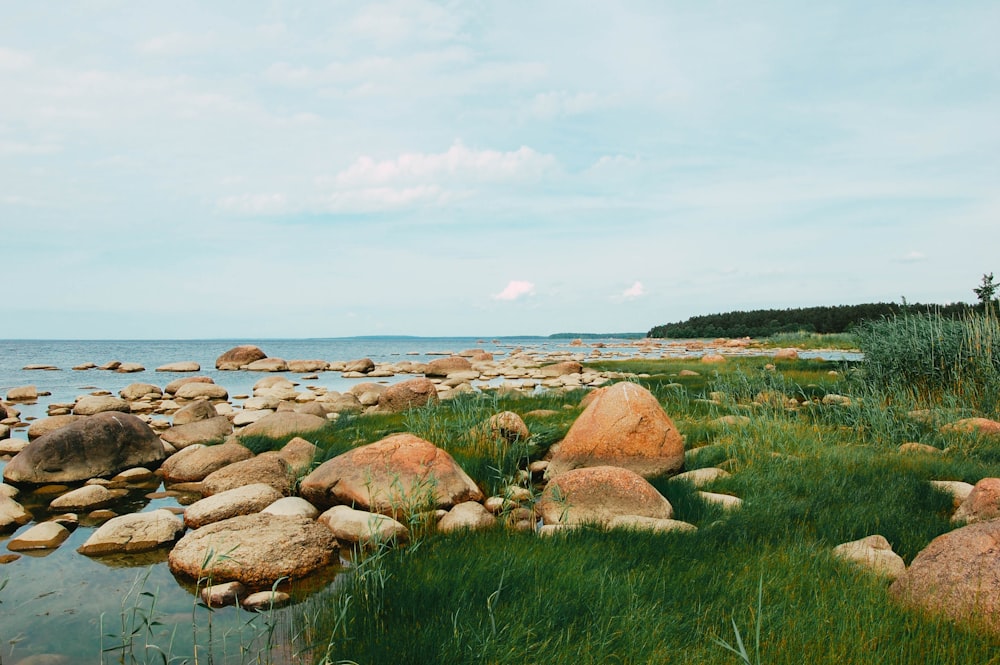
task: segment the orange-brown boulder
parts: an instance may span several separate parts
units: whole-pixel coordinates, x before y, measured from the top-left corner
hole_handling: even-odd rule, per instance
[[[627,468],[645,477],[675,474],[682,469],[684,460],[684,443],[673,422],[648,390],[634,383],[622,382],[609,387],[597,395],[571,426],[553,458],[547,472],[549,478],[575,468],[607,465]]]
[[[354,449],[325,462],[303,479],[300,485],[300,495],[318,507],[328,507],[342,504],[395,517],[429,509],[446,508],[465,501],[482,501],[483,494],[473,480],[464,472],[447,452],[412,434],[404,433],[390,436],[377,442]]]
[[[945,425],[940,429],[944,433],[972,433],[991,436],[1000,436],[1000,422],[984,418],[977,418],[962,419]]]
[[[634,472],[619,467],[598,466],[568,471],[553,478],[546,486],[540,498],[537,508],[545,524],[574,524],[589,523],[608,524],[616,517],[626,515],[670,520],[673,516],[672,505],[649,482]]]
[[[1000,517],[1000,478],[983,478],[975,484],[972,491],[959,506],[952,518],[952,522],[962,522],[969,523],[986,521]]]
[[[427,378],[414,378],[388,386],[378,397],[378,411],[397,413],[416,407],[422,406],[438,400],[436,386]]]
[[[582,364],[576,361],[564,361],[543,366],[539,369],[539,373],[545,377],[558,377],[573,374],[582,373],[583,368]]]
[[[916,556],[906,573],[897,579],[890,588],[890,593],[906,605],[947,616],[954,620],[981,625],[996,634],[1000,634],[1000,558],[996,555],[1000,547],[1000,520],[990,520],[965,526],[937,537]]]
[[[218,357],[215,365],[217,370],[238,370],[247,365],[253,362],[267,358],[266,354],[258,347],[253,345],[243,345],[232,348]]]
[[[471,363],[465,358],[458,356],[449,356],[435,359],[427,363],[424,374],[429,377],[445,377],[453,372],[468,371],[472,369]]]

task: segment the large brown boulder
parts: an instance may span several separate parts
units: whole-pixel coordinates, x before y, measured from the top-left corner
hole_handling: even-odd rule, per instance
[[[216,416],[216,417],[173,426],[163,432],[162,439],[176,448],[180,449],[197,444],[209,444],[221,441],[234,431],[232,424],[226,416]]]
[[[437,401],[438,397],[436,387],[428,378],[414,378],[388,386],[378,398],[378,410],[393,413],[401,412],[412,408],[424,406],[429,403]]]
[[[575,468],[607,465],[628,468],[645,477],[675,474],[682,469],[684,460],[684,442],[674,423],[647,389],[631,382],[621,382],[602,390],[573,423],[555,454],[547,471],[548,478]]]
[[[298,413],[291,411],[284,411],[270,414],[246,427],[239,434],[240,438],[259,436],[277,439],[281,439],[314,432],[328,425],[329,420],[314,415]]]
[[[206,496],[253,484],[263,484],[271,487],[281,495],[291,495],[296,478],[288,463],[275,452],[270,452],[225,466],[206,476],[202,482]]]
[[[325,462],[300,482],[300,494],[316,506],[325,507],[342,504],[393,516],[406,515],[432,508],[447,508],[465,501],[481,501],[484,497],[476,484],[457,464],[447,452],[412,434],[396,434],[374,443],[359,447]]]
[[[251,587],[268,587],[281,578],[300,579],[330,564],[339,562],[339,546],[333,534],[327,527],[312,519],[300,517],[278,516],[267,513],[239,516],[213,523],[186,534],[171,551],[168,560],[170,572],[193,579],[211,578],[212,583],[238,581]]]
[[[215,365],[217,370],[238,370],[247,365],[253,362],[266,358],[266,354],[258,347],[253,345],[241,345],[228,350],[217,358]]]
[[[960,505],[952,517],[953,522],[973,523],[1000,518],[1000,478],[984,478],[977,482],[970,493]]]
[[[199,482],[213,472],[230,464],[253,457],[253,453],[245,447],[237,443],[230,442],[212,446],[196,445],[184,449],[176,453],[167,459],[160,468],[160,473],[166,482]]]
[[[567,471],[553,478],[546,486],[540,498],[537,508],[545,524],[570,524],[593,523],[608,525],[615,517],[626,515],[664,519],[673,519],[672,505],[647,481],[636,473],[624,468],[607,466],[598,466]]]
[[[465,358],[458,356],[451,356],[435,359],[427,363],[424,374],[429,377],[445,377],[454,372],[464,371],[468,371],[472,369],[471,363]]]
[[[167,455],[158,436],[138,417],[126,413],[104,412],[75,422],[41,437],[30,443],[8,463],[4,471],[4,480],[15,483],[55,483],[74,482],[112,475],[129,468],[139,466],[156,467]]]
[[[1000,547],[1000,520],[990,520],[965,526],[937,537],[916,556],[906,573],[897,579],[890,588],[890,593],[906,605],[945,615],[955,620],[980,624],[1000,635],[1000,558],[996,555]]]

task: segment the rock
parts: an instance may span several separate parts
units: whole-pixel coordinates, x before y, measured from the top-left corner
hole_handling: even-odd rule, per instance
[[[898,449],[900,453],[907,453],[928,454],[937,455],[942,454],[942,450],[929,445],[917,442],[907,442],[900,445]]]
[[[7,498],[16,499],[20,492],[16,487],[4,483],[0,483],[0,498],[6,497]]]
[[[213,495],[243,486],[255,484],[265,484],[273,488],[282,495],[290,495],[296,479],[287,462],[275,452],[262,454],[252,458],[232,463],[213,472],[203,479],[202,483],[207,495]]]
[[[184,512],[184,523],[190,528],[196,529],[205,525],[240,515],[258,513],[282,497],[281,493],[269,485],[258,483],[238,487],[201,499],[187,506]]]
[[[295,437],[288,442],[278,451],[278,455],[287,462],[293,473],[296,477],[301,476],[310,470],[319,450],[314,444],[300,437]]]
[[[360,359],[349,361],[344,365],[343,372],[346,373],[355,373],[366,374],[375,369],[375,363],[369,357]]]
[[[583,372],[583,367],[581,363],[574,361],[564,361],[542,366],[539,370],[541,376],[549,378],[560,377],[573,374],[579,374]]]
[[[942,433],[972,433],[989,436],[996,436],[1000,435],[1000,422],[984,418],[966,418],[944,425],[941,429]]]
[[[258,395],[266,391],[271,391],[276,389],[285,390],[294,390],[296,384],[283,376],[267,376],[256,381],[253,387],[253,391],[254,395]]]
[[[343,504],[329,509],[319,516],[318,521],[327,526],[339,541],[368,546],[374,543],[400,543],[408,541],[409,533],[405,526],[389,516],[353,509]]]
[[[0,435],[0,455],[15,455],[22,451],[30,443],[26,440],[18,439],[10,439]],[[5,425],[0,425],[0,434],[3,434],[3,428],[6,428],[9,435],[9,428]]]
[[[608,529],[620,529],[642,531],[650,531],[658,533],[677,532],[691,532],[696,531],[697,527],[689,523],[677,520],[638,516],[634,515],[619,515],[609,520],[606,525]]]
[[[670,480],[683,480],[688,482],[697,488],[711,483],[721,478],[728,478],[731,474],[725,470],[713,467],[707,467],[686,472],[676,475]]]
[[[123,362],[118,364],[119,365],[113,369],[117,373],[133,373],[146,371],[145,368],[140,364],[132,362]]]
[[[158,386],[147,383],[134,383],[122,389],[119,393],[120,397],[128,401],[136,401],[146,398],[151,395],[158,400],[162,395],[162,391]]]
[[[268,357],[259,347],[252,345],[242,345],[233,348],[227,351],[218,357],[215,364],[217,370],[238,370],[251,363]]]
[[[821,403],[828,406],[840,406],[844,407],[853,405],[852,404],[851,398],[847,396],[831,393],[822,396]]]
[[[701,491],[697,491],[695,494],[708,504],[719,506],[725,510],[737,510],[742,508],[742,499],[731,495],[725,494]]]
[[[873,535],[858,540],[842,544],[833,548],[834,556],[856,563],[877,573],[894,580],[904,574],[906,569],[905,563],[901,557],[893,552],[890,543],[881,535]]]
[[[179,450],[195,444],[210,444],[222,441],[233,432],[233,427],[229,419],[223,416],[218,416],[210,419],[191,422],[186,424],[173,426],[163,432],[161,438]]]
[[[498,438],[510,443],[514,443],[518,441],[527,441],[530,436],[530,433],[527,426],[519,415],[510,411],[504,411],[490,417],[486,425],[490,434],[494,438]]]
[[[80,415],[60,415],[58,416],[52,416],[33,421],[29,427],[27,433],[29,441],[33,440],[87,417]]]
[[[952,517],[951,522],[974,523],[994,519],[1000,517],[1000,478],[983,478],[975,484],[974,488],[960,505]]]
[[[33,526],[7,543],[7,548],[12,551],[21,551],[55,549],[69,537],[70,533],[67,528],[55,522],[43,522]]]
[[[127,495],[127,491],[122,489],[111,490],[101,485],[86,485],[62,495],[52,501],[49,506],[51,510],[68,511],[91,511],[99,508],[103,508],[119,500]]]
[[[21,526],[31,521],[32,515],[19,503],[12,498],[5,496],[0,496],[0,533],[4,533],[15,530]]]
[[[673,422],[648,390],[634,383],[621,382],[604,389],[573,423],[552,459],[546,474],[551,478],[571,469],[590,466],[618,466],[632,470],[646,477],[650,477],[677,473],[684,465],[684,442]]]
[[[956,509],[960,506],[971,493],[974,488],[972,484],[960,481],[950,481],[932,480],[928,482],[938,490],[951,495],[953,500],[953,504]]]
[[[239,434],[240,439],[257,436],[279,439],[311,433],[324,428],[328,423],[327,419],[307,414],[302,414],[289,411],[271,414],[244,428]]]
[[[673,506],[640,475],[628,469],[608,466],[596,466],[567,471],[552,478],[546,486],[537,505],[537,509],[545,524],[565,524],[598,523],[606,526],[614,517],[621,515],[633,515],[663,519],[673,518]]]
[[[288,371],[288,366],[285,360],[278,358],[266,358],[254,361],[246,365],[242,369],[249,371],[276,372],[281,372]]]
[[[937,537],[915,557],[907,571],[892,584],[889,593],[906,605],[947,616],[953,620],[981,624],[995,634],[1000,633],[1000,558],[996,555],[1000,547],[1000,520],[991,520],[968,525]]]
[[[166,482],[172,483],[189,482],[199,482],[213,472],[227,465],[253,457],[253,453],[245,447],[235,442],[230,442],[212,446],[196,445],[184,449],[168,458],[160,468],[160,472]]]
[[[157,466],[167,456],[158,436],[138,417],[125,413],[107,412],[88,417],[45,435],[32,442],[10,461],[4,470],[4,478],[8,481],[29,483],[74,482],[113,475],[125,469],[137,466]]]
[[[379,411],[398,413],[412,408],[421,407],[438,400],[436,386],[429,380],[425,378],[414,378],[388,386],[379,396],[377,404]]]
[[[211,377],[205,376],[195,376],[177,379],[167,384],[164,389],[164,392],[172,395],[176,393],[181,386],[191,383],[207,383],[211,384],[215,382]]]
[[[468,501],[456,505],[438,522],[437,529],[441,532],[449,532],[461,530],[480,530],[494,527],[497,522],[496,518],[479,503],[474,501]]]
[[[774,360],[798,360],[799,357],[798,350],[794,348],[784,348],[776,351],[773,356]]]
[[[328,361],[322,360],[289,360],[287,364],[288,370],[295,373],[302,374],[326,371],[329,365]]]
[[[239,582],[227,582],[229,583],[216,584],[202,588],[200,592],[200,596],[203,602],[210,607],[223,607],[237,604],[238,599],[246,595],[246,588]]]
[[[687,369],[679,371],[678,376],[681,377],[689,377],[700,376],[699,372]]]
[[[261,511],[271,514],[283,516],[299,516],[314,519],[318,517],[320,513],[318,509],[307,501],[299,497],[291,496],[287,496],[273,502]]]
[[[248,595],[241,601],[241,607],[248,611],[264,612],[283,607],[290,603],[291,597],[288,593],[277,591],[268,590],[254,593]]]
[[[7,391],[6,400],[12,402],[33,402],[37,400],[38,396],[37,386],[32,385],[28,385],[11,388]]]
[[[726,362],[726,358],[719,354],[706,354],[701,357],[700,362],[706,364],[720,364]]]
[[[183,520],[164,508],[148,512],[128,514],[111,518],[96,530],[76,551],[87,556],[98,556],[111,554],[144,552],[170,544],[177,540],[185,530]]]
[[[731,415],[733,414],[716,418],[713,422],[719,425],[727,427],[745,427],[750,425],[752,421],[750,417],[741,415]]]
[[[126,400],[110,396],[95,396],[91,395],[82,397],[77,401],[73,409],[74,415],[89,416],[105,412],[118,412],[129,413],[130,409],[128,402]]]
[[[10,431],[11,431],[9,426],[4,424],[0,424],[0,440],[8,439],[10,436]],[[30,433],[29,436],[30,439]]]
[[[210,401],[204,400],[198,400],[181,408],[173,414],[173,425],[178,426],[200,421],[210,420],[220,415]]]
[[[199,363],[192,361],[181,361],[162,365],[156,368],[155,371],[160,372],[175,372],[179,373],[196,372],[200,371],[201,368]]]
[[[445,377],[454,372],[464,371],[468,371],[472,369],[471,363],[465,358],[457,356],[449,356],[451,357],[437,358],[427,363],[424,373],[429,377]]]
[[[332,532],[317,521],[305,518],[285,517],[260,513],[235,517],[208,525],[185,535],[170,552],[168,562],[171,572],[194,579],[210,577],[213,583],[228,581],[239,581],[253,588],[268,587],[281,578],[300,579],[339,560],[338,544]],[[227,554],[225,558],[217,556],[211,558],[210,553]],[[207,557],[210,563],[203,567]]]
[[[391,515],[410,514],[432,507],[447,508],[464,501],[481,501],[484,497],[476,484],[457,464],[447,452],[412,434],[396,434],[374,443],[356,448],[325,462],[300,482],[300,494],[316,506],[325,507],[340,504],[354,505],[360,508]]]
[[[358,398],[354,395],[350,393],[344,394],[331,394],[325,395],[321,401],[323,405],[329,413],[359,413],[363,410],[363,406]]]
[[[72,367],[72,369],[78,371],[83,371],[93,369],[97,367],[96,363],[90,362],[85,362]]]
[[[116,482],[130,484],[139,484],[146,483],[154,479],[155,475],[149,470],[143,467],[134,467],[136,468],[127,469],[118,474],[111,479],[112,484]]]
[[[194,382],[190,382],[180,386],[174,394],[176,399],[193,400],[199,399],[220,400],[224,400],[228,399],[228,391],[223,387],[214,383]]]

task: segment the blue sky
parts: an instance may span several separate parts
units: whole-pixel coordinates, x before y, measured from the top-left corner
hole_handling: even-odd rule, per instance
[[[885,301],[970,302],[982,274],[1000,270],[1000,4],[993,2],[698,2],[252,2],[5,2],[0,23],[0,227],[5,303],[0,310],[0,338],[154,338],[545,334],[563,331],[638,331],[698,314],[744,309]]]

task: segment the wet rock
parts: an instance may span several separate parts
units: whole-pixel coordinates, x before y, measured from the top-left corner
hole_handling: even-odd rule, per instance
[[[240,602],[244,610],[263,612],[283,607],[290,603],[292,597],[286,592],[266,590],[250,594]]]
[[[100,485],[86,485],[62,495],[51,502],[49,507],[53,510],[76,511],[89,511],[108,506],[127,495],[127,491],[120,489],[109,489]]]
[[[203,602],[210,607],[222,607],[236,605],[243,596],[247,595],[245,586],[238,582],[227,582],[229,583],[216,584],[205,587],[200,591],[200,596]]]
[[[194,372],[198,372],[201,368],[199,363],[192,361],[182,361],[180,362],[170,363],[157,367],[154,371],[161,372],[175,372],[179,373]]]
[[[30,528],[7,543],[8,549],[12,551],[23,551],[55,549],[70,536],[70,531],[65,527],[55,522],[42,522]]]
[[[19,503],[12,498],[5,496],[0,496],[0,533],[10,532],[31,521],[32,515]]]
[[[113,517],[96,530],[77,551],[88,556],[97,556],[121,553],[134,553],[147,551],[170,544],[177,540],[184,531],[184,525],[181,519],[164,508],[150,512],[136,513]]]
[[[34,440],[11,460],[4,470],[4,479],[16,483],[29,483],[74,482],[113,475],[125,469],[137,466],[158,466],[166,454],[158,436],[139,418],[130,414],[105,412],[77,421]]]

